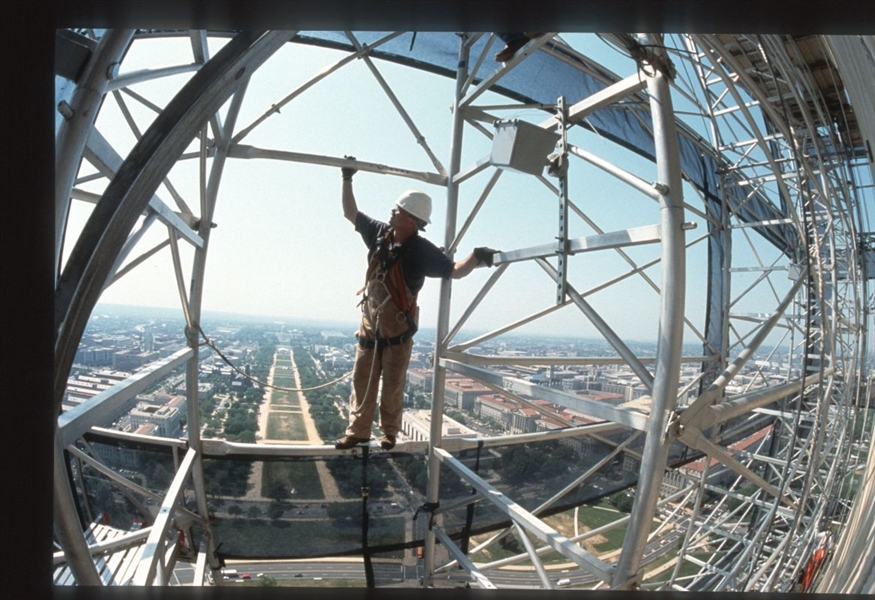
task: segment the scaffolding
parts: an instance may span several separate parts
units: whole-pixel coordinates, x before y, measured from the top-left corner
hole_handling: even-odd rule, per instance
[[[497,35],[486,32],[465,33],[112,30],[64,35],[89,49],[74,87],[60,100],[56,158],[55,414],[54,496],[58,583],[166,585],[178,560],[195,563],[197,585],[221,584],[223,559],[205,491],[204,461],[314,463],[321,469],[354,460],[361,477],[361,542],[319,552],[364,555],[369,588],[377,585],[371,555],[423,547],[422,570],[411,575],[425,587],[466,586],[711,591],[793,591],[815,589],[812,556],[825,547],[825,572],[860,511],[851,482],[875,463],[862,438],[872,429],[870,409],[863,401],[872,379],[866,340],[872,308],[862,207],[873,198],[857,121],[865,118],[848,103],[825,36],[612,34],[599,37],[623,56],[628,73],[615,74],[557,32],[535,36],[508,61],[494,65]],[[367,445],[347,452],[320,445],[250,444],[203,438],[197,425],[180,441],[107,432],[99,425],[124,402],[184,367],[188,424],[199,424],[198,369],[203,350],[201,323],[206,263],[223,176],[233,160],[340,167],[401,178],[445,189],[443,248],[453,257],[508,177],[525,177],[543,190],[535,203],[551,229],[526,232],[539,242],[495,252],[494,269],[464,303],[453,299],[453,281],[441,279],[434,354],[430,440],[399,442],[395,455]],[[170,252],[188,346],[71,410],[60,410],[78,344],[101,293],[160,252]],[[405,126],[431,167],[426,169],[246,144],[322,80],[343,76],[353,62],[361,61]],[[588,424],[498,437],[443,438],[446,378],[457,373],[527,408],[538,398],[589,416]],[[522,447],[554,447],[569,441],[601,444],[598,459],[576,462],[542,494],[515,499],[511,488],[478,472],[482,461]],[[385,59],[454,79],[448,161],[443,164],[380,67]],[[569,323],[586,322],[612,351],[606,356],[512,357],[482,351],[502,336],[562,312]],[[391,470],[412,457],[427,460],[428,481],[413,519],[401,532],[382,532],[369,510],[372,469]],[[616,406],[506,373],[507,366],[613,367],[627,371],[643,398]],[[99,472],[128,494],[150,497],[161,504],[155,519],[135,533],[107,532],[82,507],[86,468]],[[277,56],[315,47],[331,49],[337,60],[263,108],[243,110],[255,75]],[[629,465],[611,490],[634,496],[629,513],[583,534],[562,532],[547,517],[594,500],[593,485],[619,461]],[[640,303],[659,327],[655,354],[642,353],[617,327],[599,294],[634,282],[653,295]],[[174,474],[160,495],[106,467],[94,445],[133,444],[162,451]],[[507,282],[521,279],[550,292],[546,306],[467,340],[464,333]],[[625,227],[605,229],[590,197],[575,197],[569,178],[597,172],[621,185],[637,211]],[[129,72],[118,69],[133,45],[164,39],[189,40],[192,63]],[[127,148],[115,147],[100,129],[100,111],[113,101],[136,140]],[[198,197],[190,205],[171,183],[174,166],[184,161],[198,165]],[[185,78],[163,107],[138,94],[138,83]],[[690,307],[691,274],[687,256],[705,256],[704,302]],[[75,240],[68,239],[67,216],[74,201],[94,204],[87,223]],[[619,531],[623,542],[614,553],[595,553],[588,538]],[[491,560],[488,550],[511,535],[523,546],[515,556]],[[590,136],[629,152],[629,162],[599,156]],[[609,255],[613,270],[592,277],[582,262]],[[521,562],[529,568],[526,580],[508,584],[503,568]],[[131,102],[155,112],[146,129],[138,122]],[[144,250],[142,241],[161,224],[167,236]],[[764,354],[783,365],[778,374],[753,359]],[[311,550],[282,548],[277,558],[299,558]],[[123,565],[122,575],[107,574],[108,563]],[[224,41],[212,56],[209,39]],[[557,579],[554,563],[570,571]],[[375,544],[378,532],[395,541]],[[689,353],[689,337],[702,352]]]

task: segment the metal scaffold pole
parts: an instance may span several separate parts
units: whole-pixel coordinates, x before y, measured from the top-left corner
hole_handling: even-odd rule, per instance
[[[446,338],[449,328],[449,314],[452,286],[451,279],[441,279],[434,363],[434,371],[432,391],[432,406],[428,466],[427,506],[436,507],[439,500],[440,461],[435,452],[435,448],[440,448],[442,440],[442,422],[446,368],[440,363],[446,352]],[[460,171],[464,118],[461,103],[462,94],[468,71],[467,67],[469,52],[466,33],[460,36],[459,58],[453,104],[453,116],[451,145],[447,184],[447,205],[445,231],[445,247],[450,248],[455,237],[458,194],[458,186],[453,178]],[[435,562],[435,534],[430,526],[426,532],[424,554],[425,567],[424,586],[430,586],[433,577]]]
[[[662,233],[662,288],[656,365],[651,406],[635,501],[612,586],[616,588],[633,588],[638,586],[642,558],[655,512],[671,440],[666,431],[670,417],[676,407],[683,336],[685,273],[685,252],[684,213],[677,132],[669,86],[670,63],[659,47],[661,40],[655,37],[647,42],[656,48],[646,69],[655,144]]]

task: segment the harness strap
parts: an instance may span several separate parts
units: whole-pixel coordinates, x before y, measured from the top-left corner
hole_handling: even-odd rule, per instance
[[[378,334],[376,340],[370,340],[360,337],[357,333],[356,335],[359,345],[363,348],[369,349],[376,348],[380,349],[387,346],[397,345],[403,343],[414,336],[416,332],[414,327],[403,334],[389,338],[383,338]]]
[[[409,331],[402,335],[386,339],[376,344],[389,345],[400,344],[417,333],[418,329],[414,316],[416,309],[416,299],[411,303],[408,298],[408,289],[403,274],[398,251],[390,253],[388,249],[389,241],[389,232],[387,231],[382,241],[378,246],[372,257],[366,273],[365,282],[365,290],[379,264],[384,272],[383,282],[393,301],[405,317],[409,327]],[[372,345],[364,345],[360,339],[359,343],[365,347],[375,347]],[[366,343],[375,344],[366,339]],[[377,332],[378,341],[380,339],[379,332]]]

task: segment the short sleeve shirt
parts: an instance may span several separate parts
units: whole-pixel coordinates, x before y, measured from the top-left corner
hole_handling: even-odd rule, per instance
[[[430,241],[416,234],[410,237],[402,243],[398,253],[405,282],[413,295],[417,295],[424,283],[425,277],[431,277],[448,279],[452,276],[454,262]],[[390,226],[386,223],[374,219],[359,211],[355,220],[355,228],[361,235],[368,248],[368,262],[372,258],[380,242],[384,237]]]

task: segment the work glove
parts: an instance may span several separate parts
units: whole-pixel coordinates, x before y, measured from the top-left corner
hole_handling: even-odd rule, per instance
[[[493,265],[493,257],[495,253],[500,251],[487,247],[478,247],[474,249],[473,253],[475,257],[480,262],[485,264],[490,267],[494,266]]]
[[[342,175],[342,179],[351,181],[353,176],[357,171],[357,169],[353,167],[341,167]],[[351,160],[355,160],[355,156],[345,156],[344,158]]]

